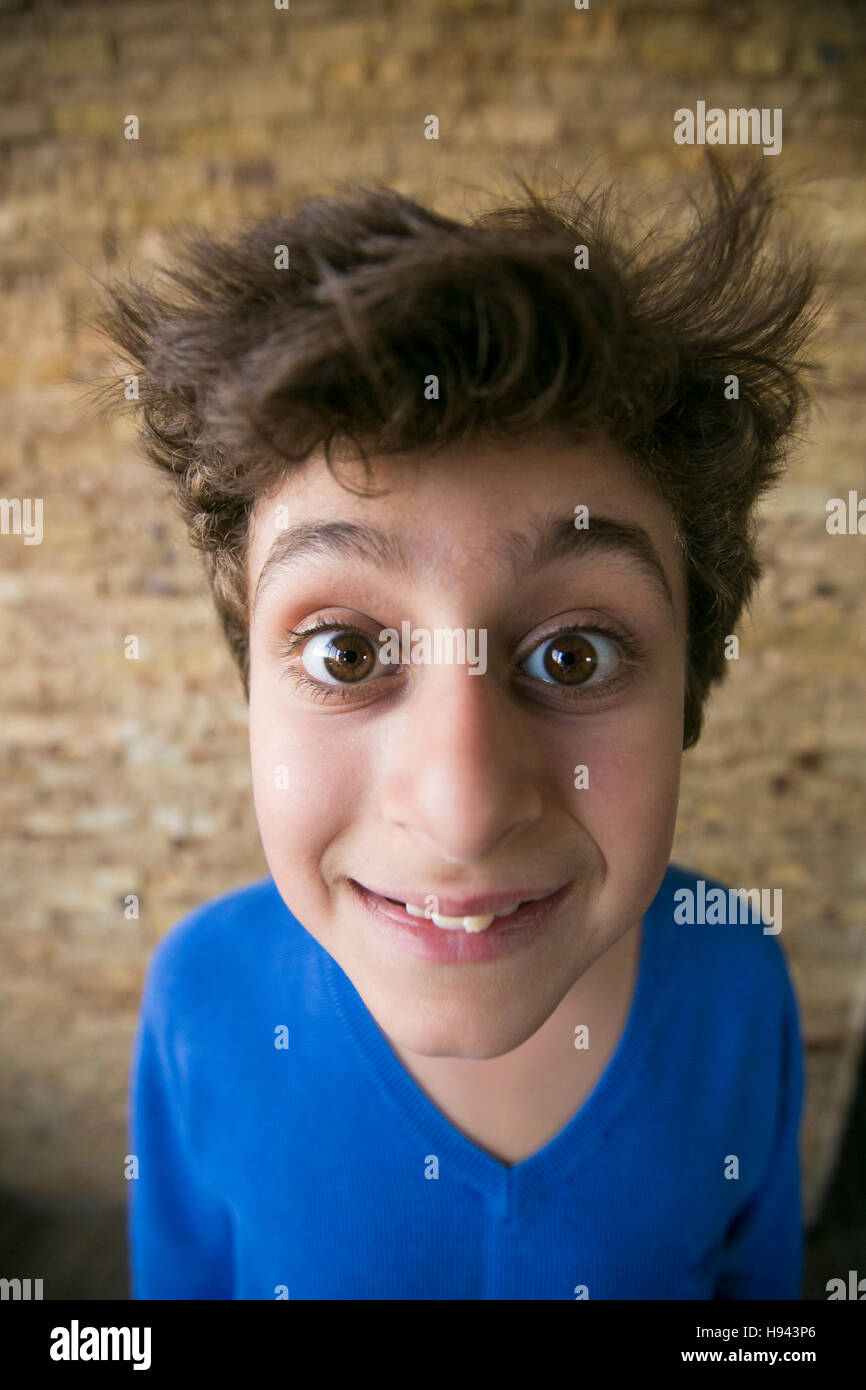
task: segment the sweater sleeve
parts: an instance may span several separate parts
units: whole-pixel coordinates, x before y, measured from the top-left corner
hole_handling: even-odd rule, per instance
[[[796,997],[784,963],[784,986],[783,1033],[774,1143],[759,1187],[731,1225],[714,1297],[719,1300],[799,1299],[803,1272],[803,1231],[799,1131],[804,1095],[804,1059]]]
[[[128,1228],[133,1299],[233,1299],[231,1223],[229,1211],[203,1183],[187,1139],[183,1098],[178,1087],[165,1021],[165,973],[152,967],[147,976],[131,1059],[129,1129],[131,1155],[137,1157],[137,1176],[129,1179]]]

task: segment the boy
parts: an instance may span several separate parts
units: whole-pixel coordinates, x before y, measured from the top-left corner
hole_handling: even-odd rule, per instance
[[[130,1200],[133,1296],[142,1299],[797,1299],[802,1265],[798,1130],[804,1093],[798,1010],[776,929],[748,916],[688,925],[676,905],[699,888],[696,875],[671,863],[682,751],[698,741],[707,691],[725,672],[724,644],[760,576],[752,529],[755,502],[775,480],[805,399],[799,351],[813,320],[814,268],[803,253],[765,254],[773,196],[760,169],[738,181],[712,161],[711,196],[685,234],[647,239],[637,255],[605,198],[537,199],[459,225],[381,187],[311,201],[228,242],[199,235],[171,276],[181,292],[114,284],[102,323],[139,372],[143,448],[168,475],[207,572],[249,703],[253,799],[270,876],[198,907],[160,941],[147,974],[131,1070],[131,1149],[140,1161]]]

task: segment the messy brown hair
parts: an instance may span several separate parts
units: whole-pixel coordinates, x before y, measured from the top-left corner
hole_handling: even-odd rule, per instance
[[[252,509],[289,471],[320,449],[333,472],[336,459],[432,450],[467,440],[507,442],[548,432],[576,442],[604,436],[620,446],[671,508],[683,553],[688,596],[688,651],[684,703],[684,749],[698,742],[707,692],[725,673],[724,646],[763,571],[756,554],[754,503],[776,482],[807,402],[801,350],[816,319],[817,270],[812,252],[789,242],[767,249],[778,194],[760,163],[735,174],[715,157],[681,231],[663,222],[637,238],[608,186],[542,196],[520,178],[520,198],[461,223],[385,186],[351,186],[302,201],[289,213],[253,222],[231,236],[184,231],[165,285],[140,284],[131,273],[107,283],[95,322],[139,378],[137,413],[142,452],[164,472],[195,547],[201,552],[223,628],[249,697],[248,531]],[[105,412],[124,406],[122,381],[113,376],[98,393]],[[423,385],[431,373],[439,378],[439,399],[427,401]],[[578,269],[578,246],[587,247],[588,266]]]

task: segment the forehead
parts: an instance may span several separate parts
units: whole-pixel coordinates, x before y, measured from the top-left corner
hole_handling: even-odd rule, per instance
[[[684,602],[684,564],[672,512],[658,493],[641,478],[631,460],[607,441],[579,445],[539,439],[509,447],[475,443],[449,447],[436,453],[373,458],[370,482],[359,465],[337,464],[338,482],[320,455],[314,455],[255,506],[250,531],[247,574],[250,605],[279,583],[282,575],[311,564],[346,569],[365,561],[420,582],[432,575],[501,571],[511,584],[532,569],[556,559],[587,556],[627,559],[651,581],[654,567],[676,614]],[[575,507],[587,508],[586,530],[575,528]],[[358,496],[356,489],[373,488],[376,495]]]

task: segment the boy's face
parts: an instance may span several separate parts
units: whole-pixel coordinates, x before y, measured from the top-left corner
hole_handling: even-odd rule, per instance
[[[317,456],[255,508],[248,571],[251,601],[263,581],[250,625],[250,747],[256,813],[268,866],[286,905],[345,971],[387,1037],[416,1054],[482,1059],[508,1053],[536,1032],[588,968],[641,919],[666,870],[674,833],[682,748],[686,638],[685,571],[667,507],[610,444],[578,446],[537,442],[507,450],[474,444],[451,448],[432,458],[376,459],[373,483],[384,495],[361,498],[339,485]],[[454,916],[468,899],[498,895],[501,909],[564,889],[557,900],[501,918],[487,931],[448,930],[381,902],[384,896]],[[467,656],[449,664],[435,648],[436,630],[465,630]],[[534,554],[538,528],[563,518],[552,553]],[[406,622],[409,645],[382,661],[383,628],[402,636]],[[356,549],[355,525],[382,532],[384,549]],[[262,570],[273,544],[294,546],[292,562]],[[325,622],[334,627],[283,651],[290,634]],[[341,522],[344,529],[314,538],[294,528]],[[586,527],[575,527],[575,507],[588,508]],[[643,546],[643,557],[625,545],[628,533]],[[420,628],[428,630],[429,650],[418,646]]]

